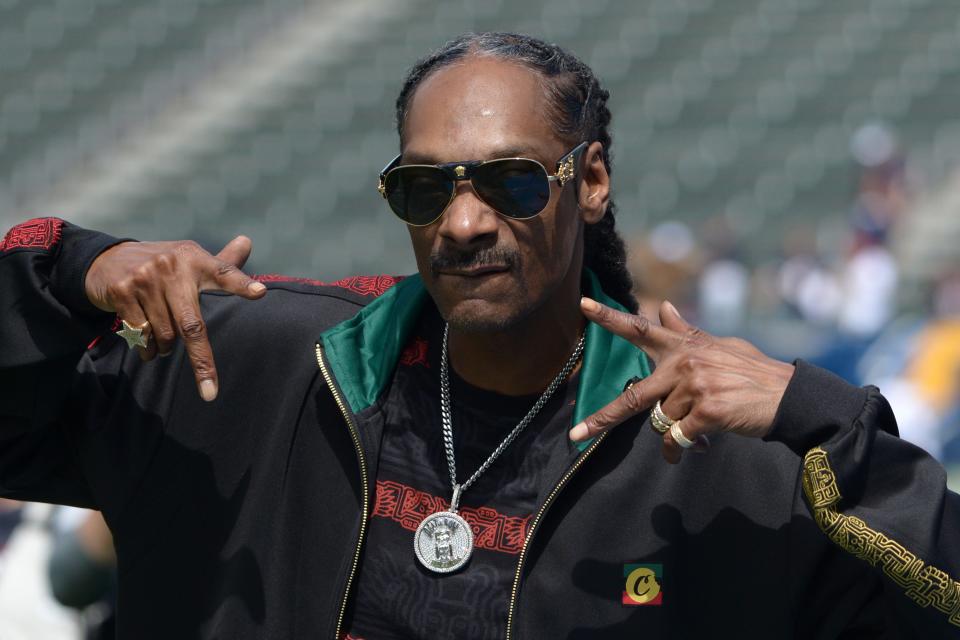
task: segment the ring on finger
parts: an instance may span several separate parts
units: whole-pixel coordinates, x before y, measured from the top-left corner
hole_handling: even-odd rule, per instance
[[[669,417],[663,412],[661,402],[659,399],[655,405],[651,413],[651,425],[658,433],[663,434],[673,426],[678,421]]]
[[[680,447],[687,449],[691,448],[695,445],[695,441],[688,439],[683,433],[681,429],[681,421],[675,421],[671,426],[669,430],[672,437]]]
[[[137,347],[146,348],[148,344],[149,334],[144,335],[144,331],[150,328],[150,324],[148,320],[139,325],[132,325],[125,320],[121,319],[122,324],[122,328],[114,333],[126,341],[129,349]]]

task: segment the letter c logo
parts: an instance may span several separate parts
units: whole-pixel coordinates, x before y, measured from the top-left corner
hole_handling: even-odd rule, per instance
[[[638,604],[645,604],[655,599],[660,593],[661,587],[653,570],[647,567],[640,567],[631,572],[626,579],[625,584],[625,594],[634,602]]]

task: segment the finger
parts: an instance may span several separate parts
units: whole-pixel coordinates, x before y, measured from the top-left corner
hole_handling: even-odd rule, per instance
[[[215,257],[215,261],[211,264],[212,268],[204,282],[204,289],[213,288],[220,289],[250,299],[260,298],[266,291],[266,286],[242,272],[243,267],[252,252],[252,242],[248,237],[240,235],[229,242]]]
[[[215,256],[220,260],[231,264],[241,270],[252,252],[252,241],[246,236],[241,235],[236,237],[224,246],[224,248]]]
[[[646,316],[641,313],[634,315],[611,308],[584,296],[581,300],[581,310],[587,318],[615,334],[622,337],[641,349],[649,352],[655,359],[659,360],[661,354],[681,342],[681,338],[675,332],[651,322]]]
[[[665,415],[673,421],[677,421],[686,417],[690,411],[692,406],[692,400],[688,394],[684,392],[682,381],[679,381],[677,385],[671,392],[669,396],[661,400],[661,409]]]
[[[665,460],[671,464],[678,464],[682,458],[683,450],[668,431],[662,435],[662,454]]]
[[[694,442],[693,447],[685,448],[679,443],[672,433],[672,429],[662,434],[663,439],[662,454],[665,460],[671,464],[678,464],[684,452],[689,451],[696,453],[705,453],[709,450],[710,444],[708,436],[704,433],[705,427],[697,422],[694,417],[689,416],[677,423],[681,433],[685,438]]]
[[[138,297],[141,306],[144,310],[151,326],[151,339],[148,344],[149,360],[155,355],[166,356],[172,351],[177,335],[175,324],[165,298],[159,290],[143,291]]]
[[[710,440],[708,436],[704,434],[699,436],[696,440],[694,447],[690,450],[696,453],[707,453],[710,448]]]
[[[700,435],[694,442],[694,446],[688,450],[698,453],[708,453],[710,446],[710,441],[707,435]],[[651,428],[658,436],[663,437],[664,435],[669,436],[675,445],[676,443],[669,431],[662,432],[651,426]],[[677,450],[681,452],[684,451],[683,447],[677,445]]]
[[[266,291],[266,286],[247,275],[232,263],[214,258],[209,261],[200,280],[201,290],[221,290],[250,299],[256,299],[262,297]]]
[[[710,342],[712,340],[712,336],[699,328],[687,322],[681,315],[673,304],[666,300],[662,302],[659,311],[659,316],[662,326],[672,331],[677,335],[682,336],[684,341],[688,343],[699,344]]]
[[[702,438],[706,437],[708,433],[716,429],[715,425],[705,423],[695,409],[690,412],[680,421],[681,433],[689,440],[697,442]]]
[[[148,362],[154,359],[157,354],[156,340],[151,339],[147,341],[147,348],[135,347],[142,362]]]
[[[176,331],[182,340],[193,370],[200,395],[207,402],[214,400],[218,391],[218,379],[212,349],[208,339],[206,327],[199,306],[198,293],[194,284],[184,281],[179,281],[181,285],[167,290],[167,303],[173,315]]]
[[[587,417],[571,429],[569,433],[570,439],[577,442],[594,437],[613,428],[626,420],[647,410],[660,398],[667,396],[672,389],[674,381],[658,369],[653,374],[629,387],[614,400],[603,408]]]
[[[659,317],[662,325],[680,333],[685,332],[693,328],[690,324],[686,322],[673,304],[665,299],[661,304],[659,310]]]

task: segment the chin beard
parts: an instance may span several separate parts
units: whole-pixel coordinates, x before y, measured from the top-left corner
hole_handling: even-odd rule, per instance
[[[463,333],[497,333],[506,331],[517,325],[526,314],[507,317],[498,315],[490,316],[482,316],[471,313],[454,313],[449,314],[445,319],[453,330]]]
[[[505,310],[501,308],[487,309],[478,309],[470,304],[461,304],[445,313],[441,314],[453,330],[463,333],[497,333],[507,331],[515,327],[525,320],[532,312],[535,306],[523,307],[513,307]]]

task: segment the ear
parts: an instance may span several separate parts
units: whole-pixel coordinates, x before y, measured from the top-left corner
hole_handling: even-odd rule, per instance
[[[606,169],[603,159],[603,145],[599,142],[593,141],[583,153],[581,163],[581,172],[578,185],[578,202],[581,212],[581,217],[586,224],[594,224],[600,221],[606,213],[610,191],[610,177]]]

